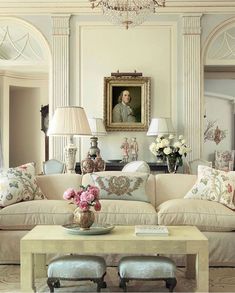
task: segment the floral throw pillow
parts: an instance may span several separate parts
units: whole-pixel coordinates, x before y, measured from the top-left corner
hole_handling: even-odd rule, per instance
[[[189,199],[199,199],[219,202],[224,205],[233,210],[235,210],[235,172],[232,171],[228,172],[217,170],[207,166],[203,166],[199,165],[198,168],[198,177],[197,181],[190,191],[186,194],[184,198]]]
[[[38,199],[46,199],[40,189],[37,185],[35,175],[35,168],[34,163],[30,163],[14,168],[10,168],[4,171],[0,172],[0,207],[4,207],[12,204],[17,202]]]
[[[148,198],[145,191],[145,187],[148,176],[148,174],[144,174],[140,176],[123,176],[125,175],[115,176],[112,175],[100,176],[94,172],[91,176],[95,186],[97,186],[100,190],[100,198],[103,199],[124,200],[128,200],[139,201],[149,202]]]

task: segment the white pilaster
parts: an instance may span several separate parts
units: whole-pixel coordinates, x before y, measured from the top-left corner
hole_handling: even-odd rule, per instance
[[[50,104],[50,118],[51,118],[56,108],[61,106],[65,106],[69,105],[69,44],[70,26],[69,22],[71,14],[57,14],[52,16],[52,58],[53,62],[52,69],[52,100]],[[54,137],[50,139],[50,158],[55,158],[63,160],[64,154],[64,148],[67,143],[67,138],[63,137]]]
[[[201,130],[202,124],[201,120],[202,115],[200,92],[200,48],[201,28],[200,24],[201,14],[190,14],[186,15],[183,15],[183,79],[184,86],[183,87],[184,109],[184,122],[185,136],[189,145],[193,151],[188,155],[188,159],[191,160],[196,159],[201,157],[202,134]]]

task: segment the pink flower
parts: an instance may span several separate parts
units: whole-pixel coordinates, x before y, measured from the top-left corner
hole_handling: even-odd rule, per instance
[[[92,193],[88,192],[87,193],[87,201],[91,203],[95,200],[95,197]]]
[[[229,184],[228,183],[227,190],[230,194],[232,191],[232,186]]]
[[[86,191],[85,191],[81,193],[80,198],[81,201],[87,201],[88,192]]]
[[[79,205],[79,208],[84,211],[85,211],[89,210],[89,206],[87,202],[85,201],[81,201]]]
[[[78,191],[72,188],[67,189],[63,194],[63,198],[66,200],[70,200],[82,210],[87,211],[91,208],[89,207],[94,207],[95,210],[98,211],[101,209],[101,205],[98,199],[99,199],[99,190],[96,186],[92,186],[88,185],[89,186],[81,186],[81,189]]]
[[[81,204],[80,203],[80,197],[79,196],[75,196],[74,199],[74,203],[77,205]]]
[[[99,201],[96,201],[95,205],[94,206],[95,211],[100,211],[101,209],[101,205]]]
[[[87,190],[88,192],[89,190],[89,193],[93,194],[96,199],[99,197],[99,192],[100,192],[98,187],[94,186],[89,186]]]
[[[76,191],[72,188],[67,189],[64,193],[63,196],[64,199],[69,200],[75,197],[76,195]]]

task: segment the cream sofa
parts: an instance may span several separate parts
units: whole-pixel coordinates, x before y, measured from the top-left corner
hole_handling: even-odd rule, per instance
[[[235,232],[231,232],[235,229],[235,213],[219,203],[202,200],[196,200],[182,199],[188,190],[192,187],[196,180],[196,175],[176,174],[160,174],[154,175],[150,174],[146,184],[146,192],[150,202],[123,200],[101,200],[102,207],[101,211],[97,213],[96,219],[98,223],[110,223],[117,225],[155,224],[174,225],[197,225],[209,239],[210,261],[210,265],[217,266],[235,266]],[[37,183],[48,200],[39,200],[20,202],[0,209],[0,263],[19,263],[20,255],[20,239],[33,227],[38,224],[55,224],[60,225],[71,223],[73,219],[73,212],[76,207],[63,199],[63,193],[67,188],[71,187],[79,189],[80,185],[92,184],[90,173],[83,176],[76,174],[61,174],[57,175],[51,175],[37,176]],[[126,173],[118,171],[98,172],[102,175],[133,175],[135,176],[141,173]]]

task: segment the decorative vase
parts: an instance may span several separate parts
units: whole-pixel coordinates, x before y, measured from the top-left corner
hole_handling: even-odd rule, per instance
[[[178,162],[177,157],[171,156],[167,156],[167,164],[168,172],[171,173],[176,173],[177,171],[178,166]]]
[[[93,211],[87,210],[89,211],[83,211],[78,208],[74,211],[74,222],[79,225],[80,228],[86,230],[84,229],[89,229],[92,225],[93,224],[95,219],[95,215]]]

